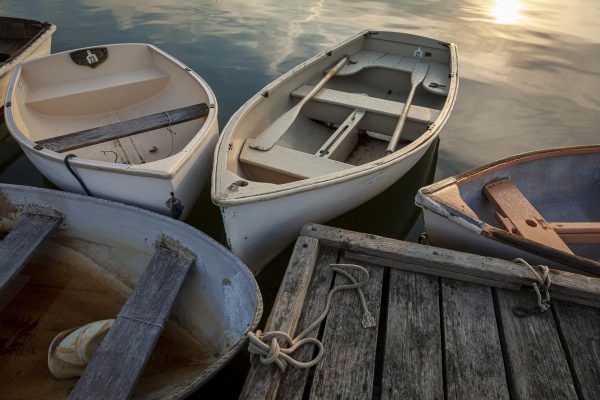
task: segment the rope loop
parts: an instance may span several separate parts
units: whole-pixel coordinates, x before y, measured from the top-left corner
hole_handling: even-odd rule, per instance
[[[544,265],[537,266],[541,269],[541,275],[528,262],[521,258],[515,258],[513,261],[522,265],[527,266],[534,275],[537,282],[532,282],[531,285],[536,293],[537,299],[536,307],[532,309],[523,307],[517,307],[513,308],[513,312],[516,316],[521,318],[538,313],[546,312],[551,306],[551,300],[549,291],[551,284],[551,280],[548,267]],[[540,288],[543,290],[543,297]]]
[[[249,345],[248,349],[251,354],[251,360],[258,354],[263,365],[274,364],[283,372],[289,364],[299,369],[309,368],[317,364],[321,359],[324,353],[324,346],[318,339],[306,336],[312,331],[319,326],[329,311],[332,295],[338,291],[352,289],[357,291],[363,309],[362,326],[367,329],[376,326],[376,321],[368,309],[362,288],[368,282],[369,276],[368,270],[362,266],[351,264],[330,264],[331,270],[344,276],[352,283],[336,286],[329,291],[327,298],[325,308],[319,317],[303,331],[293,339],[284,331],[273,331],[264,333],[259,330],[255,332],[248,332]],[[308,344],[313,344],[319,349],[313,359],[305,362],[298,361],[291,356],[297,349]],[[358,281],[347,271],[351,269],[358,270],[364,277]],[[282,340],[282,346],[278,339]]]

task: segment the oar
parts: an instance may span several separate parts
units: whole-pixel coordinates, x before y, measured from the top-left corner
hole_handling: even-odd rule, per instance
[[[417,86],[423,82],[428,70],[428,63],[417,63],[413,69],[411,77],[411,84],[412,86],[396,127],[386,150],[387,155],[394,152],[400,138],[400,135],[406,120],[409,108],[412,102]]]
[[[323,87],[325,83],[339,71],[347,62],[349,57],[345,56],[334,66],[327,71],[325,76],[321,80],[300,102],[283,114],[261,133],[255,141],[250,146],[251,148],[264,151],[270,150],[277,141],[288,129],[297,117],[302,107]]]

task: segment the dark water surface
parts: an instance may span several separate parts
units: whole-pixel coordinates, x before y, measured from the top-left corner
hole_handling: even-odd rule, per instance
[[[238,107],[267,83],[305,59],[363,29],[391,29],[429,36],[457,43],[459,51],[460,88],[454,111],[440,137],[440,141],[409,174],[388,191],[365,206],[332,222],[336,225],[397,237],[415,237],[421,230],[413,200],[416,190],[427,183],[512,154],[543,148],[600,142],[600,13],[600,0],[447,0],[374,1],[204,0],[0,0],[0,15],[47,20],[59,26],[53,38],[53,52],[114,42],[151,42],[176,57],[199,73],[211,86],[218,98],[220,127],[224,125]],[[5,182],[51,187],[28,161],[2,127],[0,131],[0,181]],[[245,356],[239,357],[199,393],[208,397],[237,398],[247,363]],[[224,239],[218,210],[210,204],[209,191],[207,187],[187,221],[219,240]],[[291,251],[289,247],[258,277],[268,311]]]

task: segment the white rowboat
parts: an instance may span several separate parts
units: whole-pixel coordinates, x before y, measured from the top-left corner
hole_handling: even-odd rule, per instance
[[[256,273],[297,235],[303,225],[309,222],[324,222],[352,209],[379,194],[403,176],[423,155],[438,136],[452,109],[458,85],[458,70],[456,48],[453,44],[401,33],[365,31],[308,60],[274,81],[254,96],[236,112],[224,129],[216,149],[212,181],[212,201],[220,207],[230,249]],[[393,135],[398,144],[389,155],[386,150]]]
[[[581,272],[600,275],[600,145],[590,145],[536,151],[503,159],[461,174],[420,189],[415,202],[423,211],[428,240],[434,245],[511,260],[520,257],[531,263],[548,265],[574,272]]]
[[[51,48],[51,38],[57,27],[49,23],[34,20],[6,17],[0,17],[0,116],[3,112],[5,96],[10,78],[12,72],[18,64],[23,62],[50,54]]]
[[[215,96],[205,81],[179,61],[150,44],[118,44],[59,53],[17,66],[8,88],[5,112],[8,129],[36,168],[53,183],[65,190],[81,193],[88,192],[92,195],[135,205],[164,214],[185,218],[210,175],[213,151],[218,135],[217,106]]]
[[[112,318],[128,318],[144,332],[158,325],[156,320],[143,321],[143,312],[127,316],[119,311],[128,297],[140,284],[140,278],[151,263],[159,248],[171,248],[194,260],[175,301],[156,346],[133,393],[133,398],[158,399],[173,399],[185,397],[202,385],[231,359],[246,343],[246,333],[255,328],[262,314],[262,301],[256,281],[244,264],[218,243],[190,226],[155,213],[109,201],[60,191],[0,184],[0,233],[10,232],[0,243],[0,267],[0,341],[3,345],[0,360],[0,385],[4,394],[12,398],[49,399],[66,398],[81,379],[75,378],[56,380],[46,366],[49,346],[59,333],[97,321]],[[15,263],[5,264],[22,256],[26,247],[43,230],[45,221],[59,217],[57,224],[48,228],[49,232],[23,267],[6,280],[5,270],[14,267]],[[18,241],[19,251],[13,251],[9,244],[21,233],[28,230],[27,223],[38,224],[23,240]],[[102,390],[126,391],[111,380]],[[107,335],[100,345],[99,352],[107,339]]]

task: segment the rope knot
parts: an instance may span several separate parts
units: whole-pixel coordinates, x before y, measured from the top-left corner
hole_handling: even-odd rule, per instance
[[[541,313],[547,311],[551,306],[551,300],[549,291],[551,284],[550,271],[548,267],[544,265],[538,265],[541,270],[541,275],[525,259],[517,258],[512,261],[528,267],[533,274],[537,282],[532,282],[531,285],[536,293],[537,299],[536,308],[532,310],[524,307],[516,307],[512,310],[514,314],[519,317],[523,317],[537,313]],[[540,288],[542,288],[544,292],[543,298]]]

